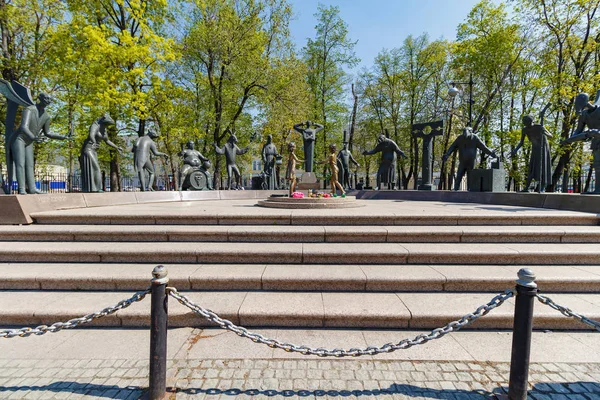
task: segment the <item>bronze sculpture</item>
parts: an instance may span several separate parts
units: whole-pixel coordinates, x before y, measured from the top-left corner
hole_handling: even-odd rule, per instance
[[[465,127],[462,132],[462,134],[457,137],[447,151],[443,156],[443,161],[447,161],[454,151],[458,150],[459,165],[454,185],[454,190],[458,191],[463,178],[467,172],[474,169],[477,156],[477,151],[478,149],[492,157],[497,158],[497,156],[495,152],[487,147],[473,131],[471,127]]]
[[[332,194],[336,194],[336,188],[340,190],[343,196],[345,194],[345,190],[339,182],[338,179],[339,171],[338,167],[337,150],[337,146],[332,143],[329,147],[329,151],[330,153],[327,160],[321,162],[318,164],[328,164],[330,169],[331,177],[330,176],[331,192]]]
[[[288,145],[288,161],[286,173],[286,178],[289,182],[289,196],[291,197],[293,192],[295,192],[297,183],[296,172],[296,163],[303,162],[303,160],[298,159],[295,154],[296,146],[294,142],[290,142]]]
[[[275,190],[279,189],[276,173],[276,161],[279,154],[276,147],[272,142],[272,135],[267,135],[267,143],[263,146],[262,151],[263,171],[264,181],[263,183],[266,189],[271,190]]]
[[[148,131],[147,135],[139,137],[133,146],[132,151],[134,155],[134,169],[139,179],[141,191],[154,191],[153,187],[155,176],[155,171],[150,154],[151,153],[155,156],[164,156],[167,160],[169,156],[165,153],[159,152],[153,139],[158,138],[159,134],[154,130],[152,129]]]
[[[342,150],[338,154],[339,171],[340,171],[338,178],[344,188],[351,189],[351,183],[350,174],[351,176],[350,167],[350,161],[359,169],[360,165],[354,158],[352,154],[348,149],[348,143],[344,141]],[[345,131],[344,134],[345,137]]]
[[[240,149],[237,145],[238,141],[236,135],[231,133],[225,145],[221,149],[214,143],[215,150],[218,155],[225,155],[227,168],[228,180],[227,188],[231,191],[232,185],[232,178],[234,178],[236,183],[236,189],[242,189],[241,178],[241,174],[236,164],[236,155],[244,155],[249,149],[249,145],[243,149]]]
[[[316,138],[316,134],[324,128],[323,125],[317,124],[310,121],[305,122],[294,125],[294,130],[302,134],[304,147],[304,153],[305,162],[304,172],[313,172],[314,150],[314,146]]]
[[[102,180],[100,164],[99,164],[97,152],[101,141],[105,141],[107,145],[122,153],[124,151],[110,141],[106,131],[106,127],[115,123],[108,113],[104,115],[93,122],[89,129],[88,137],[84,140],[79,158],[81,173],[81,191],[87,193],[102,192]]]
[[[43,136],[53,139],[62,140],[70,139],[69,137],[54,134],[50,132],[50,117],[46,112],[46,108],[53,100],[48,94],[39,93],[37,104],[32,100],[30,90],[14,81],[10,83],[4,80],[0,80],[0,91],[7,99],[7,110],[5,140],[6,157],[8,181],[4,189],[7,194],[12,193],[12,183],[15,177],[18,185],[18,194],[36,194],[43,193],[35,187],[34,160],[34,143],[43,141]],[[23,110],[19,127],[15,130],[16,117],[19,106],[25,107]]]
[[[394,141],[386,137],[381,133],[378,138],[376,147],[370,151],[364,151],[362,155],[372,155],[381,152],[382,156],[381,162],[377,174],[377,190],[381,189],[383,183],[387,183],[389,189],[394,190],[396,178],[396,171],[397,155],[406,158],[405,154]]]
[[[580,114],[577,127],[571,137],[561,142],[563,144],[572,143],[578,141],[584,141],[591,140],[591,148],[593,156],[593,162],[592,166],[595,171],[595,190],[590,194],[600,194],[600,89],[596,95],[595,105],[590,102],[588,94],[584,93],[577,95],[575,102],[576,113]],[[584,130],[587,126],[588,130]]]
[[[196,150],[193,141],[188,141],[186,144],[186,148],[181,151],[178,155],[183,158],[184,165],[180,168],[179,175],[179,190],[213,190],[211,174],[208,171],[211,165],[209,160]]]
[[[433,173],[432,169],[433,159],[433,142],[436,136],[440,136],[443,135],[443,120],[430,122],[412,125],[412,133],[414,137],[423,139],[422,164],[422,182],[418,189],[419,190],[434,190],[434,186],[432,183]]]
[[[524,143],[526,136],[532,144],[528,169],[528,175],[526,180],[525,187],[522,191],[527,192],[533,179],[536,180],[539,187],[539,192],[545,192],[546,188],[551,181],[551,159],[549,143],[547,139],[552,137],[542,124],[533,124],[533,118],[527,115],[522,118],[523,127],[520,141],[516,148],[512,151],[511,155],[515,156]]]

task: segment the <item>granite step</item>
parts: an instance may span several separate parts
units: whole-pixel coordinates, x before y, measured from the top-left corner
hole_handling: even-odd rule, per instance
[[[23,226],[5,226],[0,232],[0,241],[93,242],[236,242],[293,243],[461,243],[600,243],[600,226],[407,226],[361,226],[359,230],[346,226],[257,226],[235,225],[230,226],[216,225],[205,226],[197,225],[186,226],[176,225],[36,225]]]
[[[447,243],[355,243],[350,245],[345,243],[288,243],[275,245],[271,243],[200,243],[166,242],[149,243],[139,242],[80,242],[75,245],[70,242],[0,242],[0,262],[44,262],[139,263],[161,263],[274,264],[426,264],[489,265],[598,265],[600,260],[600,245],[589,243]]]
[[[525,225],[541,226],[546,225],[572,225],[596,226],[600,225],[600,219],[597,214],[534,209],[524,209],[489,211],[472,212],[468,209],[455,211],[451,210],[429,210],[426,205],[417,209],[394,212],[392,207],[388,212],[385,203],[381,203],[381,210],[372,209],[334,210],[288,210],[268,209],[246,205],[234,211],[219,209],[206,208],[200,209],[203,205],[190,204],[189,207],[172,210],[166,207],[156,207],[149,210],[105,207],[33,213],[32,217],[37,224],[68,225],[263,225],[340,226],[391,226],[398,225],[405,226],[434,225],[445,226],[468,225],[498,226]]]
[[[284,293],[280,292],[222,292],[186,292],[192,301],[237,324],[248,327],[307,327],[364,328],[397,328],[430,329],[440,327],[467,314],[491,300],[494,294],[487,293],[355,293],[303,292]],[[3,326],[32,326],[66,320],[99,311],[128,297],[131,293],[117,292],[78,292],[0,291],[0,320]],[[145,300],[117,313],[95,321],[87,326],[100,326],[149,327],[150,299]],[[592,319],[600,320],[600,294],[547,294],[554,300]],[[534,329],[589,329],[586,325],[564,316],[555,310],[536,302],[534,318]],[[491,329],[511,329],[514,311],[514,300],[510,299],[500,307],[475,322],[470,328]],[[169,304],[169,326],[208,326],[207,322],[171,298]]]
[[[342,292],[497,292],[513,287],[518,270],[525,266],[474,265],[283,265],[247,264],[168,264],[170,285],[181,290],[222,291],[319,291]],[[139,290],[149,285],[153,264],[91,264],[5,263],[0,265],[4,277],[0,282],[0,290],[19,290],[122,291]],[[539,287],[546,292],[600,293],[600,265],[590,266],[556,266],[536,265],[529,267],[537,274]]]

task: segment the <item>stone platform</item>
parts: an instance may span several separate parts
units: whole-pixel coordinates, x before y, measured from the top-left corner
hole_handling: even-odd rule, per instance
[[[365,201],[357,201],[355,196],[341,197],[334,197],[324,198],[314,197],[296,198],[272,196],[264,200],[259,200],[257,204],[262,207],[272,208],[293,209],[341,209],[365,207]]]

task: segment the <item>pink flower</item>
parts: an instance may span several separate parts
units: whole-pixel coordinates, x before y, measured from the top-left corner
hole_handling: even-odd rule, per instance
[[[293,198],[304,198],[304,193],[302,192],[293,192],[292,195]]]

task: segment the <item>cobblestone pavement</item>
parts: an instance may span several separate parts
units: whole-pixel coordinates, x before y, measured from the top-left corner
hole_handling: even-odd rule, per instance
[[[256,359],[252,360],[181,360],[169,361],[170,384],[177,387],[177,399],[218,398],[222,399],[267,398],[332,398],[377,397],[395,399],[486,399],[505,392],[508,379],[509,363],[503,363],[361,360],[298,360]],[[148,369],[147,360],[0,360],[0,399],[72,399],[76,398],[115,399],[138,399],[147,385]],[[531,365],[530,379],[531,387],[530,398],[537,400],[600,400],[600,364],[580,363],[537,363]]]

